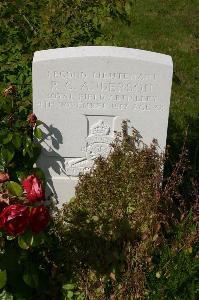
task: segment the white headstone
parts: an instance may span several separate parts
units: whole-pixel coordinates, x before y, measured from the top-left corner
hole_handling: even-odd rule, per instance
[[[110,149],[109,144],[113,141],[114,132],[121,129],[122,120],[130,119],[130,125],[139,131],[145,143],[149,144],[155,137],[163,151],[166,141],[173,67],[171,56],[135,49],[115,47],[90,47],[62,48],[35,52],[33,62],[33,110],[37,117],[45,123],[42,129],[45,133],[42,143],[43,149],[38,164],[45,171],[49,189],[55,194],[60,203],[68,201],[74,194],[74,190],[79,172],[85,172],[91,167],[95,158],[99,155],[106,155]]]

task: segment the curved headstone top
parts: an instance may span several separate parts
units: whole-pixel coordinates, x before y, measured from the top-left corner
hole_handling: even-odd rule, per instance
[[[33,110],[39,119],[44,122],[43,130],[45,134],[42,143],[43,150],[38,163],[45,171],[49,188],[57,196],[59,203],[67,202],[74,194],[74,188],[80,172],[87,172],[91,167],[95,158],[100,155],[105,156],[110,152],[110,144],[114,138],[114,132],[121,129],[122,120],[130,119],[130,125],[138,130],[146,145],[152,142],[153,138],[157,139],[161,150],[164,150],[166,143],[170,98],[173,68],[172,58],[167,55],[137,49],[103,46],[87,46],[83,47],[72,47],[46,50],[35,52],[33,60]]]
[[[41,61],[46,60],[61,59],[77,57],[98,57],[96,56],[105,57],[110,57],[127,58],[146,61],[163,64],[171,66],[173,65],[171,56],[159,53],[148,51],[136,49],[120,47],[106,46],[78,46],[80,47],[75,47],[61,48],[38,51],[37,50],[34,54],[33,62]]]

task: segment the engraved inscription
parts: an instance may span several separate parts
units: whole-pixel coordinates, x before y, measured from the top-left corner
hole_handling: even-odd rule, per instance
[[[166,107],[162,104],[144,103],[115,103],[95,102],[97,103],[92,102],[88,102],[84,103],[80,102],[76,103],[74,102],[60,101],[39,101],[35,103],[37,107],[38,106],[42,109],[49,110],[53,109],[57,109],[76,110],[74,111],[81,110],[102,110],[109,109],[118,110],[122,111],[128,109],[134,111],[142,112],[143,111],[151,111],[164,112]]]
[[[49,87],[46,97],[37,102],[41,109],[47,110],[56,109],[67,110],[65,111],[105,110],[109,109],[117,111],[131,110],[138,112],[148,112],[152,111],[161,113],[165,111],[165,107],[160,102],[157,91],[158,76],[154,73],[140,73],[108,72],[98,72],[100,71],[87,72],[83,71],[75,72],[71,70],[66,70],[49,70],[48,73]],[[142,104],[137,104],[139,102]]]

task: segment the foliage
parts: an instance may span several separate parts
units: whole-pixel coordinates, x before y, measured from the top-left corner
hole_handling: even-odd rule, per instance
[[[112,146],[112,150],[107,159],[99,158],[90,173],[81,176],[76,191],[76,195],[69,204],[65,204],[62,211],[58,212],[55,220],[54,233],[59,241],[59,253],[54,256],[55,263],[58,267],[57,271],[72,275],[71,281],[78,287],[79,292],[83,292],[85,299],[187,299],[191,295],[196,298],[198,291],[197,282],[198,263],[198,235],[196,190],[193,189],[189,199],[184,198],[180,192],[180,186],[183,182],[183,175],[187,168],[186,161],[187,151],[183,150],[180,160],[169,177],[161,186],[163,157],[158,153],[155,141],[150,147],[142,146],[134,130],[133,135],[128,135],[126,124],[124,123],[122,136],[118,135]]]
[[[64,47],[95,44],[97,42],[102,43],[106,40],[106,36],[102,32],[103,27],[107,27],[112,19],[120,19],[124,22],[129,22],[127,4],[128,0],[71,0],[63,0],[59,1],[49,0],[36,1],[29,0],[24,3],[24,1],[19,0],[17,1],[1,1],[0,6],[0,16],[1,20],[0,29],[0,36],[1,40],[0,51],[1,54],[0,59],[0,80],[1,84],[9,84],[10,82],[16,85],[21,96],[26,97],[30,94],[31,88],[31,68],[32,56],[35,51],[52,48]]]
[[[153,270],[149,273],[148,282],[150,290],[150,299],[197,299],[199,294],[199,278],[198,274],[199,270],[199,265],[198,246],[194,245],[193,247],[187,248],[186,244],[180,249],[175,249],[174,244],[179,246],[182,241],[178,241],[174,240],[171,246],[166,245],[159,250],[155,252],[154,257],[154,266]]]
[[[0,103],[0,209],[0,299],[31,299],[30,295],[33,295],[33,299],[43,293],[44,289],[49,290],[45,286],[45,276],[48,266],[43,267],[45,264],[45,259],[41,259],[38,254],[46,241],[46,236],[43,231],[46,226],[49,219],[48,210],[43,204],[45,200],[44,187],[41,185],[45,183],[42,171],[37,168],[32,168],[40,152],[40,148],[33,139],[34,135],[38,137],[38,127],[40,123],[33,114],[28,115],[30,102],[23,102],[14,85],[11,85],[4,90]],[[35,175],[32,175],[27,177],[30,173]],[[34,261],[31,257],[34,256]],[[42,178],[36,177],[36,175]]]
[[[15,86],[11,85],[6,89],[4,91],[4,95],[1,96],[0,101],[0,129],[1,127],[0,136],[0,171],[5,171],[12,174],[11,180],[16,181],[28,174],[32,168],[40,153],[40,146],[33,141],[33,128],[31,123],[27,121],[28,114],[30,109],[30,102],[24,99],[22,100],[20,96],[17,92]],[[39,121],[38,121],[34,130],[40,125]]]
[[[0,285],[3,290],[1,290],[0,299],[4,299],[2,295],[6,294],[10,295],[11,299],[47,299],[47,296],[51,291],[52,286],[49,266],[44,257],[42,253],[48,242],[47,236],[42,233],[38,235],[32,236],[32,240],[29,244],[27,248],[22,245],[24,244],[18,244],[17,239],[7,240],[6,237],[2,237],[1,240],[0,267],[2,271],[6,270],[6,274],[7,278],[4,286]],[[2,284],[2,279],[0,275],[0,283]],[[28,241],[26,236],[24,240]]]
[[[6,232],[0,231],[0,290],[1,288],[0,299],[42,299],[50,293],[52,295],[50,286],[53,286],[51,282],[51,277],[45,275],[51,272],[49,265],[46,261],[43,248],[46,249],[49,239],[47,235],[43,230],[35,234],[34,232],[28,231],[19,235],[6,235]],[[17,223],[13,221],[13,226],[17,226]],[[1,211],[0,218],[2,218],[2,213]],[[7,206],[8,208],[13,205]]]
[[[160,186],[162,159],[157,152],[155,143],[149,148],[138,148],[135,136],[131,137],[123,131],[123,136],[118,136],[108,160],[99,159],[91,173],[81,177],[77,190],[76,197],[57,214],[51,231],[34,235],[29,233],[17,237],[7,236],[4,232],[0,233],[0,299],[74,299],[79,300],[94,299],[197,299],[199,293],[198,280],[199,268],[198,245],[198,202],[196,186],[188,183],[190,174],[186,164],[185,151],[168,179]],[[15,200],[22,197],[21,179],[33,173],[44,179],[41,171],[32,167],[40,152],[39,146],[33,142],[33,137],[41,138],[40,122],[31,117],[27,118],[31,111],[31,66],[33,51],[51,48],[84,45],[110,45],[131,47],[170,54],[174,61],[174,74],[168,136],[168,142],[172,147],[172,158],[174,163],[183,139],[185,129],[189,123],[189,147],[194,173],[198,171],[197,167],[198,143],[197,119],[198,109],[196,100],[197,96],[197,27],[196,0],[186,3],[182,0],[168,1],[95,0],[68,0],[54,1],[50,0],[34,1],[9,0],[0,2],[0,53],[0,89],[9,85],[0,96],[0,169],[7,181],[1,191],[1,204],[6,201],[4,189],[9,189],[9,196]],[[184,172],[188,175],[186,181],[183,177]],[[171,171],[171,163],[167,171]]]

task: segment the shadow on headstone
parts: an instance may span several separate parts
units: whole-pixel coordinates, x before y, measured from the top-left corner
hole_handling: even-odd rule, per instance
[[[57,193],[53,183],[52,176],[52,170],[55,174],[60,175],[64,173],[65,173],[65,166],[64,161],[65,163],[64,157],[60,156],[58,151],[60,147],[60,144],[63,144],[63,138],[61,133],[59,129],[58,129],[52,125],[48,126],[44,123],[42,123],[43,127],[42,129],[43,133],[43,136],[40,142],[43,146],[41,155],[37,163],[37,165],[45,171],[46,179],[47,179],[46,194],[48,195],[53,194],[55,199],[57,200]],[[49,142],[50,140],[53,147],[53,148],[49,146]],[[56,149],[57,151],[53,150]]]

